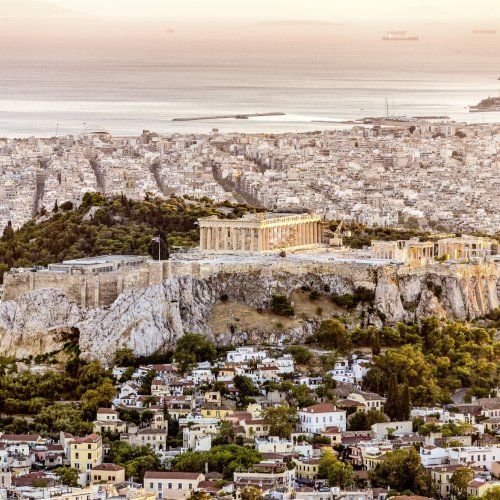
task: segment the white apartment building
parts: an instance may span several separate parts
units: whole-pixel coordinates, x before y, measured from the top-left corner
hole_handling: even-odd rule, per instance
[[[245,363],[251,361],[261,361],[268,357],[266,351],[255,351],[253,347],[240,347],[233,351],[229,351],[227,354],[227,362],[236,363]]]
[[[298,426],[298,431],[308,434],[314,434],[319,433],[326,428],[335,426],[342,432],[346,430],[346,411],[337,409],[332,403],[321,403],[304,408],[298,410],[299,423]]]

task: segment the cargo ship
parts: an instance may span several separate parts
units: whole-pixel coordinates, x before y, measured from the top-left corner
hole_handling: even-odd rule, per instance
[[[500,112],[500,97],[488,97],[487,99],[483,99],[478,105],[470,106],[469,108],[469,112]]]
[[[383,40],[388,41],[415,41],[419,40],[419,37],[410,33],[406,31],[388,31],[382,38]]]

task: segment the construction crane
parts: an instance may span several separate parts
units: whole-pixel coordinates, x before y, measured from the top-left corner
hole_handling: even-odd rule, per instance
[[[328,222],[323,220],[321,224],[322,226],[322,231],[323,237],[330,246],[335,247],[343,247],[343,239],[344,233],[342,233],[342,228],[344,224],[344,219],[342,219],[334,231],[331,230]]]

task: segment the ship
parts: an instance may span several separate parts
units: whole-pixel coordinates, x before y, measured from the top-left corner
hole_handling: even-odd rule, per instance
[[[477,28],[473,29],[473,34],[485,35],[489,35],[496,34],[497,30],[492,28]]]
[[[406,31],[388,31],[382,38],[383,40],[388,41],[415,41],[419,40],[419,37],[410,33]]]
[[[500,112],[500,97],[489,97],[482,100],[479,104],[469,107],[469,112]]]

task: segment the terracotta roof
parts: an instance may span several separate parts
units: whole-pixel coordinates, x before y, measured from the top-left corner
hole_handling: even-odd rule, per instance
[[[300,409],[300,411],[308,413],[325,413],[340,412],[340,410],[337,410],[336,406],[330,403],[320,403],[304,408]]]
[[[468,486],[474,488],[478,488],[484,485],[485,483],[485,482],[473,480],[468,483]]]
[[[164,472],[146,471],[144,477],[146,479],[177,479],[181,480],[185,479],[189,480],[190,479],[195,480],[199,478],[199,477],[204,475],[202,473],[180,472]]]
[[[41,481],[46,481],[48,486],[53,486],[57,483],[53,478],[49,477],[45,472],[39,471],[41,472],[34,472],[15,477],[12,478],[13,484],[18,487],[27,486],[31,486]]]
[[[94,471],[115,471],[115,472],[124,470],[124,467],[121,466],[113,463],[104,463],[95,466],[91,469]]]
[[[93,443],[98,442],[101,438],[101,436],[97,434],[90,434],[90,435],[83,437],[77,438],[72,442],[77,444],[88,443]]]
[[[4,434],[0,436],[0,440],[11,441],[19,441],[32,442],[37,441],[41,439],[41,435],[19,434]]]
[[[108,414],[119,414],[119,412],[118,411],[111,408],[99,408],[97,412],[99,415],[99,413]]]

